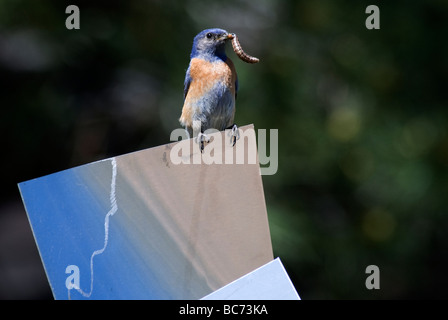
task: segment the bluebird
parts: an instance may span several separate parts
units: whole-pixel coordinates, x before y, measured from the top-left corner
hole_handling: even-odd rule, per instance
[[[238,131],[237,126],[233,123],[235,112],[235,104],[238,88],[238,80],[236,71],[233,62],[226,56],[225,49],[226,42],[234,38],[234,34],[228,32],[222,29],[214,28],[204,30],[195,36],[191,53],[189,66],[187,70],[184,85],[184,103],[181,116],[179,120],[181,125],[185,127],[191,138],[194,132],[197,136],[196,140],[200,145],[201,153],[204,148],[204,143],[209,138],[203,133],[208,129],[213,128],[221,131],[227,129],[231,128],[232,142],[232,147],[238,138]]]

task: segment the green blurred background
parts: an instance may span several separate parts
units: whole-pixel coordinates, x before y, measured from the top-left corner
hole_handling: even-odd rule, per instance
[[[447,89],[448,67],[448,1],[300,1],[248,0],[206,1],[140,0],[124,1],[1,0],[0,5],[0,127],[2,139],[0,213],[0,299],[52,298],[25,213],[16,183],[93,161],[167,143],[171,131],[177,127],[182,105],[183,84],[193,37],[207,27],[219,27],[238,34],[244,50],[262,60],[258,65],[248,65],[237,59],[229,45],[228,54],[236,64],[240,85],[235,122],[241,125],[253,123],[257,129],[279,129],[279,166],[276,175],[262,177],[269,217],[274,253],[281,258],[302,299],[354,299],[447,298],[448,276],[448,130]],[[70,3],[80,7],[81,30],[67,30],[65,9]],[[380,7],[381,30],[367,30],[365,9],[370,3]],[[365,268],[373,264],[381,268],[380,290],[367,290]]]

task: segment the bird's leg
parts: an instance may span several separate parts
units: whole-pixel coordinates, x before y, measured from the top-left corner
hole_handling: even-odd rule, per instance
[[[230,142],[233,147],[236,143],[236,142],[240,137],[239,130],[236,124],[234,124],[227,129],[231,129],[230,134]]]
[[[197,135],[196,141],[199,145],[201,153],[203,153],[204,148],[205,146],[205,142],[210,142],[210,138],[205,134],[203,132],[199,132],[198,137]]]
[[[205,129],[200,120],[193,120],[192,131],[194,137],[195,137],[194,141],[199,144],[200,151],[202,154],[205,146],[205,142],[209,143],[210,139],[206,134],[202,133]]]

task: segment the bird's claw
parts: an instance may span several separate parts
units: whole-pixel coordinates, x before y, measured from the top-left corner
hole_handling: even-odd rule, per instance
[[[234,124],[231,129],[230,134],[230,142],[233,148],[234,145],[235,147],[236,142],[240,137],[239,130],[236,124]]]
[[[210,138],[205,134],[201,132],[200,132],[196,138],[196,143],[198,143],[200,148],[202,154],[205,146],[205,142],[210,142]]]

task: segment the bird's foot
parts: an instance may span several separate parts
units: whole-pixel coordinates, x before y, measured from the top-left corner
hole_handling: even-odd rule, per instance
[[[201,132],[197,135],[196,142],[197,144],[198,142],[201,153],[203,153],[204,147],[205,147],[205,143],[209,143],[210,142],[210,138],[205,134]]]
[[[229,129],[231,129],[230,134],[230,142],[232,146],[235,146],[236,142],[240,137],[239,130],[236,124],[235,124]]]

